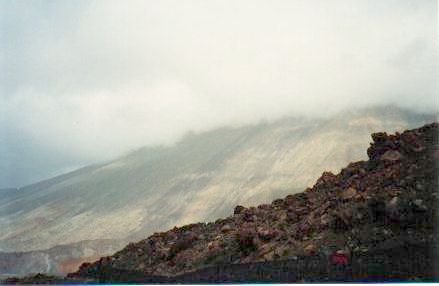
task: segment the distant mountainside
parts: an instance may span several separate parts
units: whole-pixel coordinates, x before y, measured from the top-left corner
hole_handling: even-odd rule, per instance
[[[47,250],[40,250],[25,252],[9,252],[11,253],[0,252],[0,278],[12,276],[23,276],[32,273],[44,273],[61,274],[75,271],[81,263],[88,261],[94,261],[103,255],[109,255],[123,247],[123,243],[113,240],[93,240],[89,241],[83,241],[67,245],[61,245],[53,247]]]
[[[9,252],[48,249],[57,245],[75,243],[85,240],[112,239],[125,242],[138,240],[154,232],[197,221],[210,221],[229,213],[237,203],[246,206],[269,202],[276,198],[295,193],[310,185],[324,171],[337,171],[348,162],[365,159],[370,133],[378,131],[399,131],[435,120],[435,116],[417,114],[391,107],[380,107],[344,112],[328,119],[285,118],[274,122],[236,128],[223,128],[203,133],[189,135],[170,147],[145,147],[108,163],[83,168],[61,176],[19,189],[2,190],[0,202],[0,251]]]
[[[136,243],[130,243],[121,251],[92,263],[84,263],[78,270],[64,278],[48,277],[40,275],[22,279],[8,279],[8,283],[30,283],[35,282],[58,283],[165,283],[310,282],[355,281],[438,281],[439,235],[437,231],[439,192],[438,186],[439,132],[439,123],[431,123],[420,128],[390,135],[382,132],[372,134],[373,142],[367,150],[368,160],[350,163],[338,173],[324,172],[312,187],[302,192],[255,207],[236,206],[232,216],[209,223],[196,223],[158,233]]]

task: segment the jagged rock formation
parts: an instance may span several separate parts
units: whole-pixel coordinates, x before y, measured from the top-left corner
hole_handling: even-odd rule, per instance
[[[151,279],[156,276],[180,277],[181,281],[238,281],[231,278],[236,271],[225,265],[261,262],[283,260],[314,260],[338,266],[344,269],[353,263],[358,265],[351,274],[341,273],[349,276],[366,279],[371,271],[377,271],[378,263],[364,266],[362,272],[358,270],[362,256],[366,264],[377,257],[383,257],[379,267],[384,267],[391,277],[403,279],[423,278],[421,273],[430,273],[430,279],[439,279],[434,272],[438,237],[435,227],[438,218],[437,205],[439,197],[438,182],[438,123],[433,123],[420,128],[391,135],[376,133],[372,135],[373,142],[367,151],[370,160],[352,163],[335,175],[326,171],[312,187],[301,193],[286,196],[271,203],[248,208],[237,206],[232,216],[209,223],[197,223],[155,234],[144,240],[130,244],[112,256],[102,258],[97,262],[83,264],[78,271],[69,275],[69,279],[108,281],[115,277],[136,278]],[[203,271],[187,274],[211,266],[217,266],[224,270],[210,280],[202,275]],[[418,261],[392,261],[392,251],[400,254],[403,259],[412,259],[415,252]],[[410,262],[423,266],[424,272],[413,265],[410,269]],[[255,277],[252,266],[248,269],[250,277]],[[306,267],[299,272],[306,273]],[[379,256],[380,250],[385,255]]]

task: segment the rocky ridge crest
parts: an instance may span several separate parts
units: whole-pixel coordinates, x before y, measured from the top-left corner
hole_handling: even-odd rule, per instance
[[[216,265],[236,264],[293,259],[298,257],[324,255],[333,263],[347,264],[353,256],[385,246],[399,245],[404,242],[420,242],[433,245],[438,242],[435,227],[438,215],[436,210],[439,197],[438,188],[438,123],[433,123],[419,128],[392,135],[381,133],[372,134],[373,141],[367,151],[370,160],[351,163],[338,174],[324,172],[314,185],[303,192],[275,200],[271,203],[248,208],[237,206],[232,216],[209,223],[196,223],[154,234],[146,239],[128,245],[121,251],[92,263],[84,263],[78,271],[69,275],[70,279],[96,279],[103,269],[131,271],[149,276],[173,276]]]

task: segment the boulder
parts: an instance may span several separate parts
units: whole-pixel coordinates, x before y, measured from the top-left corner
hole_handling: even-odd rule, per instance
[[[295,200],[295,197],[293,195],[290,195],[286,196],[284,200],[285,204],[289,206],[290,205],[294,204]]]
[[[235,215],[238,214],[244,213],[243,212],[245,209],[246,208],[240,205],[239,205],[235,207],[234,212]]]
[[[427,211],[427,207],[423,201],[422,199],[418,199],[414,200],[412,204],[413,206],[414,211],[422,212]]]
[[[294,223],[298,221],[299,220],[299,216],[295,213],[291,211],[287,212],[287,222],[290,223]]]
[[[404,132],[401,136],[401,144],[404,149],[409,152],[421,152],[425,150],[425,148],[421,142],[420,141],[417,135],[412,132]]]
[[[192,247],[197,238],[196,234],[192,233],[193,232],[188,232],[188,233],[184,235],[172,244],[172,245],[169,250],[168,259],[172,259],[173,258],[180,252]]]
[[[257,246],[256,240],[257,234],[255,230],[250,228],[240,228],[236,235],[236,239],[240,248],[240,250],[244,252],[244,253],[248,253],[256,249],[256,244]]]
[[[374,197],[370,199],[369,199],[367,203],[370,213],[371,218],[376,222],[379,221],[383,221],[385,217],[386,213],[386,205],[383,199]]]
[[[261,210],[270,210],[271,208],[272,207],[268,204],[262,204],[257,207],[257,208]]]
[[[349,200],[353,198],[357,195],[357,190],[355,188],[351,187],[350,187],[346,189],[341,193],[341,196],[344,201],[345,200]]]
[[[306,236],[310,234],[312,228],[311,227],[308,223],[302,223],[298,224],[298,229],[297,229],[299,232],[301,237],[302,237]]]
[[[231,225],[229,224],[224,225],[221,229],[221,232],[225,233],[229,232],[233,229]]]
[[[276,230],[269,228],[258,228],[258,230],[257,232],[260,239],[264,241],[268,241],[276,237],[278,233]]]
[[[336,232],[343,232],[352,228],[352,223],[353,215],[351,210],[349,209],[341,209],[343,210],[338,210],[334,211],[330,223],[331,228]]]
[[[257,220],[256,212],[255,208],[249,208],[251,209],[246,209],[243,211],[243,215],[242,218],[244,222],[253,222]]]
[[[403,157],[403,156],[400,152],[393,150],[387,150],[380,158],[381,160],[395,162],[393,161],[398,161],[402,159]]]
[[[379,132],[375,133],[371,134],[371,135],[373,142],[378,144],[383,143],[385,142],[388,136],[386,132]]]
[[[337,176],[332,173],[333,172],[325,171],[317,181],[315,185],[313,186],[316,187],[321,188],[328,187],[332,186],[337,183]]]
[[[304,206],[305,207],[298,207],[294,209],[294,212],[299,216],[301,216],[305,215],[309,213],[309,211],[308,207]]]
[[[210,256],[220,253],[223,250],[221,241],[217,240],[213,240],[215,241],[212,241],[207,244],[208,254]]]
[[[308,255],[315,255],[317,252],[317,248],[314,244],[310,243],[312,244],[308,244],[304,249],[305,254]]]
[[[276,207],[280,207],[284,205],[284,200],[282,199],[277,199],[273,201],[272,204],[272,205]]]

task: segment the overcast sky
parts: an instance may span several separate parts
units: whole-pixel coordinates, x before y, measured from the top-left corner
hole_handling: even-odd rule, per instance
[[[438,103],[438,9],[436,0],[322,1],[312,0],[294,1],[258,0],[139,1],[15,1],[2,0],[0,6],[0,187],[20,185],[87,163],[105,160],[142,145],[172,142],[189,130],[203,130],[226,124],[244,124],[266,118],[271,119],[290,114],[327,115],[346,107],[392,103],[422,111],[437,111]]]

